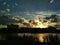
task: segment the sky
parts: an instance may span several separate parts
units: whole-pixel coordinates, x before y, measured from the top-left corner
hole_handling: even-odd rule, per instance
[[[6,23],[11,23],[12,22],[13,23],[13,21],[10,19],[11,17],[10,16],[14,17],[14,16],[16,17],[16,16],[20,18],[25,19],[29,21],[29,20],[36,19],[36,17],[42,18],[41,19],[44,18],[45,19],[45,17],[50,16],[53,14],[55,15],[55,14],[60,16],[60,5],[59,5],[60,4],[60,0],[0,0],[0,24],[3,23],[5,24],[5,21]],[[10,17],[7,17],[3,15],[6,15]],[[15,18],[19,20],[18,18]],[[2,14],[3,16],[1,17]],[[60,24],[59,22],[58,25]],[[58,19],[60,19],[60,17]],[[3,22],[2,22],[3,19]],[[9,15],[11,15],[9,16]],[[59,20],[58,20],[59,21]],[[10,21],[10,22],[9,22]],[[60,26],[59,27],[60,27]]]
[[[5,13],[8,12],[9,14],[11,14],[11,15],[19,15],[19,16],[27,18],[27,19],[30,18],[30,19],[35,16],[38,15],[38,12],[40,12],[39,14],[40,15],[40,13],[42,14],[43,13],[45,14],[45,11],[46,13],[54,13],[55,12],[55,13],[59,13],[60,12],[60,6],[59,5],[60,4],[60,0],[0,0],[0,11],[5,12]],[[41,12],[43,12],[41,13]]]

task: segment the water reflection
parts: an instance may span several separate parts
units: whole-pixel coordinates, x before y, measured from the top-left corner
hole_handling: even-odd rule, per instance
[[[56,37],[54,37],[58,35],[57,34],[51,33],[45,33],[41,34],[37,34],[37,38],[39,42],[50,42],[52,38],[52,42],[53,40],[56,41]],[[58,37],[57,36],[57,38],[58,38]]]
[[[60,42],[60,34],[58,33],[11,33],[7,34],[0,34],[0,40],[18,40],[23,41],[21,40],[25,41],[23,40],[27,41],[25,40],[32,41],[45,42]]]
[[[37,34],[37,39],[38,37],[39,42],[44,42],[44,37],[48,36],[48,34]],[[45,39],[45,41],[46,41],[46,40]]]
[[[60,36],[60,34],[56,33],[35,33],[37,34],[29,33],[25,33],[22,35],[24,35],[28,37],[32,36],[32,39],[34,36],[35,40],[36,40],[40,42],[58,42],[60,40],[59,36],[60,38],[59,34]],[[19,32],[18,36],[22,36],[21,35]],[[20,34],[20,35],[19,35],[19,34]]]

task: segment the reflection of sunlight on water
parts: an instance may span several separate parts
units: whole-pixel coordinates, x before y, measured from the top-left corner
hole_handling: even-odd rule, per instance
[[[37,35],[39,42],[44,42],[44,37],[48,35],[49,34],[39,34]]]
[[[19,33],[18,36],[24,36],[24,35],[28,37],[33,36],[31,37],[37,38],[35,39],[39,42],[40,42],[44,43],[42,42],[48,43],[46,42],[51,42],[51,38],[53,42],[53,40],[56,41],[56,37],[54,37],[58,34],[54,33],[39,33],[37,34],[25,33],[24,34],[22,33],[23,34]],[[58,40],[58,39],[57,38],[57,40]]]
[[[7,26],[5,25],[0,25],[0,28],[7,28]]]
[[[46,33],[42,33],[44,34],[37,34],[38,41],[41,42],[49,42],[49,37],[48,39],[49,35],[55,36],[57,34],[52,34],[48,33],[50,34]]]

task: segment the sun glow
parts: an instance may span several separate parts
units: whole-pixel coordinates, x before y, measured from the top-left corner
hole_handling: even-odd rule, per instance
[[[48,26],[41,24],[38,26],[41,28],[47,28]]]
[[[54,27],[54,26],[58,24],[50,21],[51,20],[47,21],[42,20],[38,19],[40,20],[36,19],[34,20],[32,20],[29,22],[25,20],[26,21],[22,23],[22,27],[25,26],[23,27],[34,28],[48,28],[50,26]],[[21,24],[19,23],[15,23],[15,24],[20,26],[21,28]],[[17,20],[19,19],[14,19]]]
[[[47,22],[38,21],[37,26],[36,24],[36,28],[48,28],[48,26],[49,26]]]

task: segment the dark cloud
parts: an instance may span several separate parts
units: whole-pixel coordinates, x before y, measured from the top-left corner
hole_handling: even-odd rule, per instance
[[[20,16],[13,16],[7,15],[4,15],[0,16],[0,24],[7,24],[5,25],[17,23],[18,25],[18,23],[23,24],[23,28],[24,26],[27,27],[31,27],[32,29],[33,26],[37,26],[38,24],[36,23],[39,23],[34,20],[36,19],[30,19],[30,20],[23,18],[18,17]],[[46,20],[47,21],[43,20],[43,22],[46,21],[44,22],[49,22],[50,21],[51,24],[49,24],[54,26],[55,24],[51,23],[52,22],[56,23],[57,22],[58,23],[59,22],[59,18],[57,17],[60,17],[56,15],[52,15],[50,16],[45,18]],[[38,21],[41,21],[43,19],[38,18]],[[50,20],[51,18],[51,22]],[[21,25],[20,24],[20,26],[21,26]]]
[[[50,16],[45,18],[45,19],[50,20],[50,18],[52,22],[59,22],[60,20],[58,19],[60,19],[58,15],[52,15]]]

